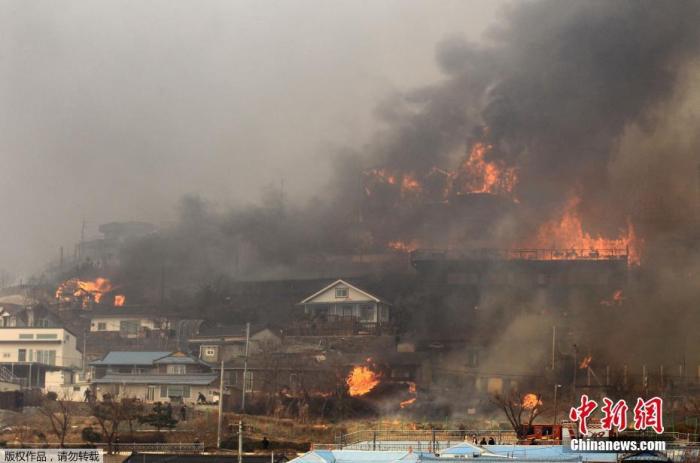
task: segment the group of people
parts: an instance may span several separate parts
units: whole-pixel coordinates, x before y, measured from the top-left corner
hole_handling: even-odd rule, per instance
[[[489,437],[488,442],[485,437],[482,437],[480,441],[478,443],[480,445],[496,445],[496,443],[493,437]],[[477,442],[477,438],[475,435],[474,440],[474,444],[476,444]]]

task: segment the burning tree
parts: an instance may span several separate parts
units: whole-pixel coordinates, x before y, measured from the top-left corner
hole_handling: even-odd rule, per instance
[[[509,395],[493,394],[492,401],[502,409],[518,438],[522,439],[526,438],[529,429],[535,420],[543,411],[543,404],[540,394],[530,393],[522,394],[515,390],[512,390]]]

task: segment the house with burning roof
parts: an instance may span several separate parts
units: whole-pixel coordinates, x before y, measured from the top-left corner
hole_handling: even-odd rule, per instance
[[[200,393],[210,402],[219,388],[218,377],[207,363],[195,357],[182,352],[154,351],[111,351],[101,359],[91,363],[93,374],[93,391],[99,397],[109,394],[114,397],[140,399],[148,403],[173,401],[187,403],[195,403]]]
[[[385,300],[341,279],[338,279],[302,300],[297,305],[303,307],[304,315],[308,318],[310,331],[327,331],[337,328],[350,334],[377,334],[381,328],[389,325],[390,319],[390,304]]]

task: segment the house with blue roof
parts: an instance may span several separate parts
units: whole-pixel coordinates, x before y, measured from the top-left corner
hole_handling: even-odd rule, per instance
[[[203,398],[207,401],[213,401],[219,387],[219,376],[214,372],[209,364],[198,358],[182,352],[156,351],[111,351],[102,358],[91,363],[93,378],[93,391],[99,397],[109,394],[114,397],[125,398],[137,398],[147,403],[162,402],[173,402],[192,404]]]

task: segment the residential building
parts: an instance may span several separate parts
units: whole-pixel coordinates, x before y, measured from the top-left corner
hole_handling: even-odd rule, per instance
[[[196,335],[190,337],[188,341],[193,351],[199,352],[200,359],[210,363],[215,363],[245,356],[247,342],[248,346],[248,354],[252,355],[267,351],[275,350],[282,342],[281,335],[275,330],[265,327],[251,326],[248,338],[246,334],[246,325],[227,325],[207,326],[202,323]]]
[[[218,391],[218,377],[206,362],[182,352],[154,351],[143,352],[133,351],[111,351],[100,360],[90,363],[93,370],[93,388],[98,397],[107,394],[118,397],[129,397],[138,398],[148,403],[170,401],[189,403],[195,403],[200,393],[209,401],[213,400],[214,393]]]
[[[345,327],[345,332],[349,327],[352,334],[365,333],[375,334],[383,327],[388,327],[390,320],[390,304],[378,297],[343,280],[339,279],[304,299],[296,305],[303,306],[305,316],[309,319],[313,331],[331,330],[335,327]]]
[[[156,313],[152,309],[141,307],[125,307],[121,308],[111,307],[94,309],[91,317],[90,324],[90,333],[118,333],[121,337],[128,338],[146,337],[153,332],[165,332],[171,329],[171,320],[168,318]]]
[[[10,370],[13,375],[23,379],[26,386],[31,387],[44,387],[46,371],[81,368],[84,356],[78,347],[76,335],[64,328],[24,327],[0,327],[0,365]]]

